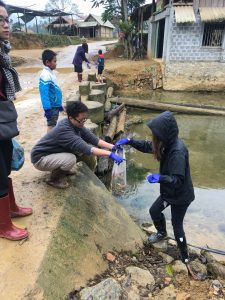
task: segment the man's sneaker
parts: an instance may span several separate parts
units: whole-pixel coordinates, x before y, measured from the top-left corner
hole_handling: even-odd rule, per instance
[[[69,187],[69,182],[65,179],[67,178],[61,178],[63,179],[54,180],[54,181],[50,179],[51,180],[46,181],[47,184],[56,188],[60,189],[64,189]]]
[[[165,232],[159,232],[155,233],[152,233],[148,238],[148,242],[151,244],[153,244],[161,241],[167,237],[167,233]]]

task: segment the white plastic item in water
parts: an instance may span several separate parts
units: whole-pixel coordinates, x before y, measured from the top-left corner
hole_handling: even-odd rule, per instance
[[[118,156],[123,157],[124,160],[123,161],[120,165],[117,165],[115,161],[113,167],[112,172],[112,182],[111,180],[112,186],[112,190],[115,195],[119,195],[125,192],[126,186],[126,164],[125,155],[125,151],[124,149],[122,150],[117,150],[116,153]]]

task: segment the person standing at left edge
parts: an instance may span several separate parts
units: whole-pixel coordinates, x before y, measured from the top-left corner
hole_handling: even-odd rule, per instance
[[[16,120],[17,116],[14,104],[12,102],[15,98],[15,93],[21,90],[17,72],[12,67],[10,58],[8,54],[11,48],[8,40],[9,38],[9,19],[5,3],[0,0],[0,237],[6,238],[10,240],[20,240],[26,238],[28,235],[28,231],[17,227],[12,223],[11,218],[14,217],[23,217],[32,214],[32,209],[19,207],[16,203],[13,191],[12,179],[9,176],[11,172],[11,165],[13,148],[11,139],[15,136],[19,134],[16,124]],[[12,116],[15,117],[12,121]]]

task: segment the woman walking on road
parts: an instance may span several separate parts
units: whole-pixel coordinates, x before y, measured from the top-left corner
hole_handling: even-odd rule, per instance
[[[17,113],[13,101],[15,98],[15,93],[21,89],[17,73],[13,67],[12,69],[10,58],[8,54],[11,48],[8,41],[9,37],[9,20],[7,11],[4,2],[0,1],[0,237],[6,238],[10,240],[20,240],[27,237],[28,233],[26,229],[21,229],[12,224],[11,217],[21,217],[29,215],[32,213],[32,209],[19,207],[16,203],[13,191],[12,179],[8,177],[11,172],[11,166],[13,146],[11,138],[19,134],[17,127]]]
[[[87,64],[87,68],[90,69],[90,63],[88,59],[86,57],[85,53],[88,53],[88,44],[87,44],[85,39],[82,39],[82,45],[77,47],[76,53],[75,53],[72,64],[74,65],[74,70],[77,74],[78,80],[78,82],[82,82],[83,78],[83,70],[82,65],[84,60]]]

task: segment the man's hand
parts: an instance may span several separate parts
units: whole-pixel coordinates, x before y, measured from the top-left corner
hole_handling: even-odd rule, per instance
[[[160,179],[160,174],[151,174],[147,176],[147,179],[149,183],[158,183]]]
[[[113,146],[112,150],[115,151],[118,149],[122,150],[123,149],[122,145],[124,145],[129,144],[130,140],[131,139],[125,138],[118,140],[114,146]]]
[[[111,152],[109,156],[109,158],[110,158],[114,161],[119,165],[123,162],[123,158],[119,156],[112,152]]]
[[[52,115],[52,113],[51,109],[49,109],[45,110],[45,112],[44,116],[45,116],[47,120],[51,119]]]

